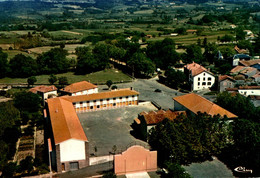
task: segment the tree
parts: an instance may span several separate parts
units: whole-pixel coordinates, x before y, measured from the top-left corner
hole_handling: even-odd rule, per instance
[[[206,47],[207,45],[207,38],[204,38],[203,43],[203,47]]]
[[[188,46],[187,45],[186,52],[186,60],[187,62],[191,62],[193,61],[197,63],[201,63],[203,61],[203,57],[201,47],[197,45],[193,44]]]
[[[16,163],[10,162],[8,164],[4,166],[2,174],[3,177],[13,177],[13,176],[17,169],[17,167]]]
[[[155,66],[151,60],[146,57],[144,53],[139,52],[135,52],[137,53],[134,53],[131,59],[129,60],[127,64],[131,67],[134,74],[141,75],[145,75],[143,76],[147,77],[153,74],[155,70]]]
[[[41,100],[40,96],[31,92],[22,91],[20,92],[15,93],[14,98],[14,106],[22,112],[26,111],[31,112],[38,112],[40,110],[41,106]]]
[[[63,76],[59,77],[58,80],[59,86],[60,84],[63,88],[65,84],[66,86],[68,84],[68,80],[67,77]]]
[[[9,63],[11,71],[10,74],[11,77],[16,77],[21,78],[28,77],[34,75],[36,75],[38,72],[38,66],[35,60],[28,56],[28,57],[22,54],[17,54],[15,57],[11,58]]]
[[[113,83],[112,80],[108,80],[107,82],[106,80],[106,84],[108,87],[109,90],[110,88],[111,87]]]
[[[48,79],[49,83],[52,85],[56,82],[57,82],[58,79],[57,78],[54,74],[51,74]]]
[[[239,40],[245,40],[246,32],[245,33],[241,27],[237,27],[239,28],[236,28],[235,33],[236,31],[236,38],[237,42]]]
[[[67,51],[61,48],[53,48],[47,52],[44,53],[37,57],[37,62],[39,66],[39,70],[41,74],[55,74],[65,72],[69,69],[70,63],[69,65],[69,61],[66,57],[68,53],[67,52]]]
[[[9,71],[9,67],[7,57],[8,57],[7,53],[4,53],[1,48],[0,51],[0,78],[2,78],[6,77],[6,76]]]
[[[186,173],[185,169],[181,167],[181,165],[174,163],[170,162],[166,162],[164,166],[164,167],[167,171],[167,173],[165,172],[162,173],[161,177],[164,178],[190,178],[191,176],[187,173]]]
[[[167,85],[173,88],[177,89],[183,85],[186,83],[184,82],[188,82],[186,77],[184,73],[178,70],[177,71],[171,68],[168,68],[165,72],[166,79],[165,81]]]
[[[26,171],[29,173],[33,170],[33,157],[31,156],[27,156],[26,158],[20,161],[21,170]]]
[[[37,80],[35,76],[32,76],[27,79],[28,87],[30,87],[30,85],[34,85],[35,82],[37,82]]]

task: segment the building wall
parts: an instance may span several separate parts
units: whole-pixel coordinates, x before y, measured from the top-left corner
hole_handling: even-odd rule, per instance
[[[85,95],[96,93],[98,93],[98,88],[94,88],[96,89],[91,89],[82,91],[75,93],[74,92],[71,96]]]
[[[221,92],[226,91],[226,88],[234,88],[235,84],[233,81],[226,79],[227,80],[220,81],[219,84],[219,91]]]
[[[206,72],[202,72],[202,73],[193,77],[192,91],[193,90],[201,90],[211,88],[212,86],[215,82],[215,77],[212,75]]]
[[[187,111],[187,108],[182,105],[176,101],[174,99],[174,111]]]
[[[115,174],[119,175],[123,174],[139,172],[143,172],[143,171],[147,172],[152,171],[156,171],[157,169],[157,151],[150,151],[141,146],[136,145],[129,148],[124,152],[121,154],[115,155],[114,160],[114,168]]]
[[[43,95],[44,99],[44,100],[48,99],[48,96],[51,95],[56,95],[57,97],[57,91],[52,91],[44,93],[44,97]]]
[[[85,141],[75,140],[76,139],[72,139],[65,141],[61,143],[60,144],[60,161],[63,162],[77,160],[84,160],[86,159],[85,150]]]
[[[111,109],[116,108],[123,107],[131,105],[138,105],[138,95],[129,96],[121,97],[114,98],[104,99],[88,101],[85,101],[74,103],[73,104],[75,108],[76,112],[80,113],[81,112],[86,112],[102,110]]]
[[[248,96],[252,95],[256,96],[260,96],[260,89],[238,89],[239,93],[242,95]]]

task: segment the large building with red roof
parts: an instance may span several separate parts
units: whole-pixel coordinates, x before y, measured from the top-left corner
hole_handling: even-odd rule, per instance
[[[95,93],[86,95],[74,96],[66,96],[48,99],[47,102],[50,133],[50,138],[49,152],[51,149],[51,159],[52,165],[58,172],[74,170],[79,169],[85,167],[89,165],[89,145],[87,137],[84,131],[77,115],[78,112],[86,112],[110,109],[128,106],[131,105],[138,105],[138,99],[139,93],[131,89],[122,89],[118,90],[100,93]]]
[[[191,90],[195,91],[207,89],[211,88],[215,82],[215,77],[212,73],[202,66],[194,62],[193,63],[185,65],[184,68],[185,68],[185,72],[188,73],[189,77],[189,81],[191,82]]]
[[[74,83],[65,87],[66,88],[61,89],[60,91],[71,96],[86,95],[96,93],[98,93],[98,87],[95,85],[86,81],[82,81],[80,82]]]
[[[181,96],[180,96],[173,98],[174,102],[174,110],[179,111],[186,111],[188,110],[195,114],[199,113],[197,112],[206,113],[212,116],[216,115],[220,115],[222,117],[226,116],[228,118],[234,118],[238,117],[234,114],[221,107],[206,99],[196,94],[192,93],[191,93]]]

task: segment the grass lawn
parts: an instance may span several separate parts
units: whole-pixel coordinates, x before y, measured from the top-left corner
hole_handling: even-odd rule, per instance
[[[130,81],[131,79],[129,76],[118,70],[114,69],[105,69],[107,70],[100,71],[85,75],[74,75],[74,73],[72,72],[65,73],[55,75],[58,77],[64,76],[68,78],[68,82],[71,83],[69,84],[85,80],[95,84],[105,84],[107,80],[112,80],[114,84],[122,81]],[[12,84],[19,83],[27,83],[27,78],[6,78],[8,77],[0,79],[0,83]],[[36,76],[37,80],[36,84],[49,84],[48,80],[49,76],[50,75],[38,75],[40,76]]]

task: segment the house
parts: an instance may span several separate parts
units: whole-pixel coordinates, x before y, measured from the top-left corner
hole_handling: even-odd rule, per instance
[[[162,110],[158,110],[160,111],[151,111],[147,113],[148,112],[143,112],[138,115],[138,118],[135,119],[133,125],[132,125],[138,136],[139,135],[142,139],[146,140],[147,138],[147,134],[151,128],[155,127],[156,125],[157,124],[167,118],[170,120],[174,120],[175,119],[182,114],[186,116],[186,112],[184,111],[178,111],[166,110],[168,111]]]
[[[242,60],[250,60],[251,58],[251,57],[245,54],[235,54],[232,58],[232,62],[233,66],[235,66],[239,65],[239,61]]]
[[[79,169],[85,167],[89,165],[89,143],[74,108],[72,103],[59,97],[56,98],[48,99],[48,108],[49,128],[51,128],[49,133],[51,133],[49,144],[49,151],[51,155],[51,163],[53,168],[60,172],[74,170]]]
[[[45,102],[45,100],[49,99],[47,98],[56,97],[58,95],[57,92],[57,88],[53,85],[49,86],[41,85],[42,86],[37,86],[33,88],[32,87],[29,91],[33,93],[37,94],[41,96],[43,100],[43,105]]]
[[[118,90],[115,90],[107,92],[89,94],[89,95],[69,96],[63,96],[62,98],[73,103],[76,112],[86,112],[110,109],[127,106],[134,105],[138,105],[138,99],[139,93],[131,89],[122,89]]]
[[[89,165],[89,143],[78,117],[76,112],[85,112],[101,110],[110,109],[132,105],[138,105],[138,97],[139,93],[133,90],[129,89],[123,89],[101,93],[95,93],[87,95],[69,96],[65,96],[53,98],[47,100],[47,118],[49,131],[50,135],[49,150],[51,158],[52,167],[59,172],[79,169],[85,167]]]
[[[226,88],[233,88],[235,86],[235,82],[234,78],[231,77],[227,75],[220,75],[218,78],[218,88],[220,92],[226,91]]]
[[[244,75],[246,79],[251,77],[258,73],[258,70],[256,68],[250,67],[245,67],[241,72],[240,70],[239,74]]]
[[[85,95],[96,93],[98,93],[98,87],[95,85],[86,81],[82,81],[80,82],[74,83],[65,87],[66,88],[61,89],[60,91],[65,94],[72,96]]]
[[[255,83],[260,83],[260,72],[259,72],[251,77]]]
[[[185,73],[189,75],[189,80],[191,83],[191,89],[194,91],[208,89],[212,87],[215,82],[215,77],[212,73],[202,66],[194,62],[193,63],[185,65],[184,67]]]
[[[239,65],[247,67],[251,67],[255,66],[256,69],[258,65],[259,67],[260,62],[260,59],[256,59],[254,60],[241,60],[239,61]],[[259,70],[260,68],[260,67],[258,68]]]
[[[238,89],[238,93],[245,96],[260,96],[260,86],[240,86]]]
[[[232,118],[236,118],[237,116],[234,114],[221,107],[206,99],[194,93],[190,93],[182,96],[180,96],[173,98],[174,102],[174,110],[177,111],[189,111],[193,113],[193,114],[197,114],[198,112],[205,113],[212,116],[216,115],[220,115],[222,117]]]

